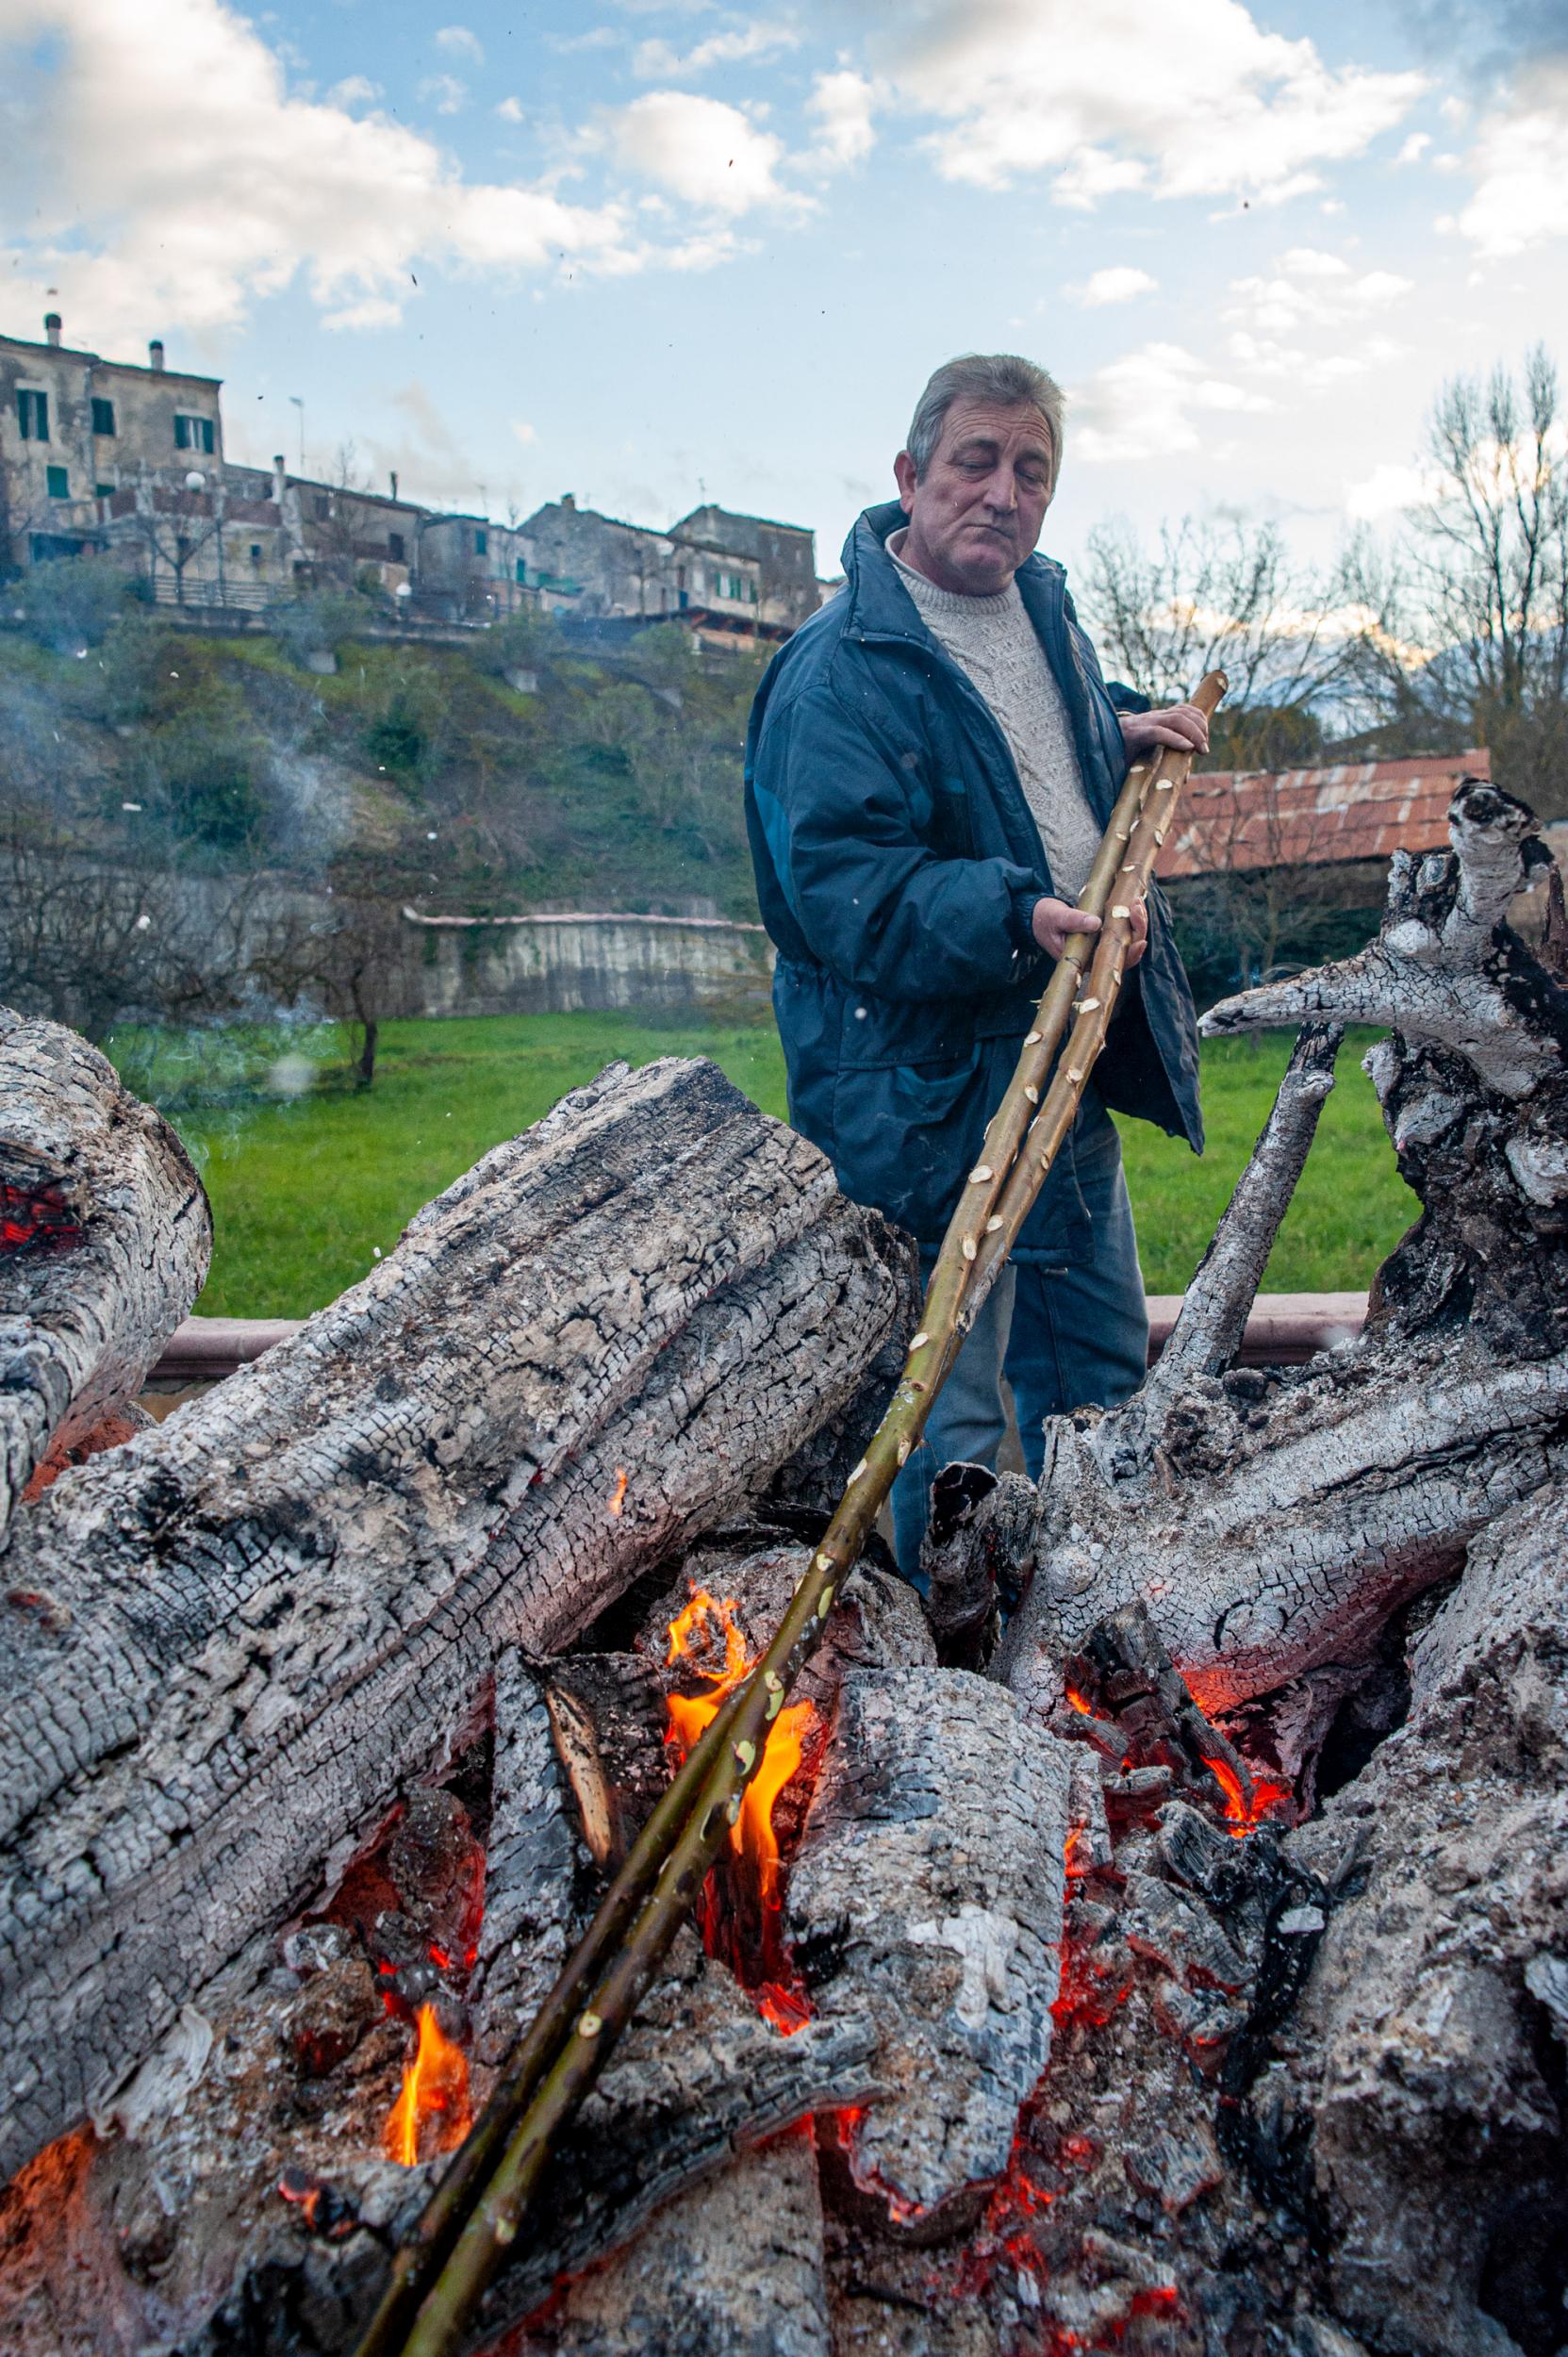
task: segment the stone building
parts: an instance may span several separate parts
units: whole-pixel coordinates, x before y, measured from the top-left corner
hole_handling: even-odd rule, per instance
[[[624,627],[675,618],[711,645],[786,635],[818,602],[811,532],[707,504],[665,532],[601,514],[564,495],[518,525],[474,514],[437,513],[389,492],[289,473],[281,455],[269,470],[230,464],[224,456],[220,379],[168,369],[161,341],[153,341],[145,367],[65,346],[59,315],[48,314],[43,344],[0,335],[0,579],[49,558],[99,551],[118,558],[163,603],[259,611],[307,587],[336,585],[378,591],[406,621],[486,625],[527,606]]]
[[[714,569],[721,575],[725,569],[724,560],[737,558],[755,566],[761,621],[791,632],[814,612],[820,601],[815,564],[815,535],[808,529],[731,511],[711,503],[693,511],[671,527],[671,537],[698,560],[710,556],[719,561]]]
[[[14,568],[106,545],[107,514],[118,503],[124,519],[125,497],[143,477],[157,483],[170,497],[143,536],[190,541],[212,521],[184,516],[176,497],[197,474],[206,486],[222,475],[223,461],[219,379],[167,369],[162,342],[151,342],[147,366],[112,361],[65,344],[59,314],[48,314],[43,345],[0,335],[0,565]]]
[[[672,541],[669,536],[579,506],[573,494],[566,494],[529,516],[520,529],[532,546],[534,581],[567,610],[588,618],[645,618],[652,621],[679,611]]]
[[[520,528],[532,543],[536,572],[531,577],[543,597],[560,601],[584,618],[678,618],[713,642],[742,635],[773,638],[788,635],[817,604],[814,535],[806,529],[741,515],[709,504],[662,533],[584,508],[569,494],[536,510]]]

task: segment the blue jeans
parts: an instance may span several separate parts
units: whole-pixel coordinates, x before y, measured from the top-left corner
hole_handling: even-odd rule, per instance
[[[1044,1420],[1083,1405],[1112,1406],[1133,1393],[1146,1373],[1148,1333],[1143,1279],[1116,1131],[1098,1099],[1090,1100],[1074,1132],[1075,1174],[1093,1228],[1093,1254],[1084,1265],[1066,1268],[1008,1264],[983,1306],[928,1418],[923,1440],[894,1484],[891,1500],[897,1558],[902,1575],[924,1591],[917,1566],[933,1479],[949,1462],[965,1461],[993,1469],[1007,1425],[1000,1389],[1003,1374],[1013,1392],[1027,1473],[1037,1481],[1044,1459]],[[936,1253],[922,1249],[922,1277],[928,1281]]]

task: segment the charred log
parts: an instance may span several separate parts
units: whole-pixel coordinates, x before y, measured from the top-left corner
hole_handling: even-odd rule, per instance
[[[855,2182],[919,2233],[951,2231],[954,2207],[1005,2169],[1018,2107],[1046,2067],[1056,1983],[1068,1772],[1065,1749],[1027,1737],[1013,1700],[988,1681],[953,1671],[854,1672],[841,1688],[835,1739],[818,1784],[787,1894],[791,1937],[821,2020],[868,2016],[877,2023],[879,2100],[850,2131],[848,2160]]]
[[[1365,1331],[1349,1346],[1274,1376],[1225,1366],[1288,1197],[1327,1081],[1332,1032],[1305,1039],[1164,1358],[1138,1396],[1108,1415],[1053,1419],[1037,1508],[1024,1530],[1007,1485],[976,1511],[969,1549],[1004,1519],[1015,1570],[1036,1574],[998,1664],[1001,1674],[1048,1719],[1062,1695],[1062,1661],[1105,1611],[1141,1595],[1199,1701],[1213,1711],[1332,1665],[1364,1658],[1392,1613],[1412,1594],[1459,1567],[1467,1541],[1560,1470],[1568,1428],[1568,994],[1501,919],[1541,854],[1520,804],[1471,784],[1455,799],[1447,856],[1395,860],[1382,936],[1362,958],[1226,1002],[1204,1020],[1216,1032],[1298,1017],[1330,1025],[1382,1016],[1397,1028],[1367,1059],[1403,1174],[1423,1200],[1423,1216],[1379,1274]]]
[[[125,1436],[120,1426],[167,1338],[189,1311],[206,1276],[213,1232],[205,1193],[183,1146],[164,1120],[125,1092],[108,1061],[70,1030],[0,1009],[0,1537],[34,1472],[52,1452],[57,1471],[91,1445],[110,1446]]]
[[[14,1529],[1,1689],[7,1754],[4,2025],[8,2098],[0,2127],[0,2164],[13,2166],[106,2092],[255,1931],[285,1920],[319,1881],[329,1856],[463,1738],[500,1645],[557,1649],[648,1563],[756,1495],[817,1425],[850,1399],[886,1337],[912,1311],[907,1252],[882,1222],[844,1201],[817,1150],[751,1108],[710,1064],[667,1062],[583,1090],[426,1208],[377,1272],[257,1363],[157,1428],[61,1479]]]

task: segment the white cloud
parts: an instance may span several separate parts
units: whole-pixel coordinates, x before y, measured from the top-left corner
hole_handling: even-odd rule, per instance
[[[1350,487],[1344,501],[1347,516],[1354,521],[1376,521],[1391,514],[1419,504],[1430,497],[1437,486],[1433,475],[1419,467],[1385,462],[1377,466],[1368,476]]]
[[[509,95],[496,105],[494,111],[500,119],[512,124],[520,124],[526,120],[525,110],[520,102],[515,95]]]
[[[83,341],[140,340],[152,328],[226,329],[302,275],[312,299],[337,324],[388,325],[408,290],[409,269],[422,260],[458,269],[554,271],[562,255],[577,270],[626,269],[656,256],[629,245],[621,208],[572,206],[546,187],[470,184],[427,138],[391,121],[287,95],[280,63],[249,25],[213,0],[8,0],[9,55],[0,49],[0,67],[22,98],[17,133],[0,145],[0,217],[27,226],[0,249],[0,267],[18,300],[55,286]],[[27,65],[48,46],[48,70]]]
[[[532,423],[520,419],[514,419],[510,421],[510,430],[517,440],[525,446],[533,445],[537,439],[536,430]]]
[[[650,39],[640,43],[633,55],[632,71],[640,79],[669,79],[701,73],[714,66],[758,59],[799,45],[799,36],[788,26],[762,20],[747,26],[709,36],[683,56],[663,39]]]
[[[1247,193],[1258,203],[1319,185],[1312,166],[1359,156],[1372,140],[1396,124],[1428,85],[1421,74],[1327,68],[1312,42],[1263,30],[1239,0],[1107,0],[1088,10],[1076,0],[930,0],[918,12],[900,12],[873,42],[873,63],[910,106],[947,124],[929,142],[944,176],[996,189],[1028,173],[1051,173],[1065,200],[1088,205],[1106,193],[1143,186],[1159,198]]]
[[[1154,341],[1102,367],[1073,396],[1068,451],[1090,464],[1128,463],[1197,449],[1204,437],[1196,420],[1267,410],[1273,405],[1266,396],[1213,374],[1194,354],[1178,345]]]
[[[1074,300],[1088,308],[1125,303],[1157,290],[1158,281],[1147,272],[1135,266],[1108,266],[1095,272],[1081,285],[1068,287],[1064,290]]]
[[[326,104],[343,107],[362,104],[371,104],[384,95],[382,86],[362,75],[355,74],[346,77],[332,87],[326,93]]]
[[[1466,164],[1477,179],[1473,196],[1459,215],[1458,227],[1484,258],[1504,258],[1548,239],[1568,236],[1568,180],[1562,161],[1568,143],[1568,63],[1535,69],[1527,91],[1516,92],[1510,103],[1484,117]]]
[[[451,57],[465,58],[477,65],[484,62],[484,51],[478,37],[468,27],[456,24],[439,28],[434,36],[435,45]]]
[[[875,144],[874,112],[877,97],[875,86],[858,72],[843,69],[817,75],[805,111],[817,124],[817,136],[805,161],[819,171],[842,170],[863,160]]]
[[[469,95],[468,87],[452,74],[440,74],[423,79],[418,86],[418,97],[435,106],[437,112],[447,116],[459,112],[467,103]]]
[[[1426,132],[1412,132],[1404,141],[1395,159],[1396,164],[1402,166],[1415,164],[1433,143],[1431,135]]]
[[[1369,322],[1383,321],[1391,310],[1413,291],[1413,281],[1382,269],[1357,272],[1343,256],[1315,248],[1295,247],[1279,257],[1269,273],[1233,279],[1224,318],[1232,329],[1228,345],[1232,358],[1260,374],[1278,377],[1291,376],[1315,387],[1359,372],[1377,360],[1392,356],[1393,348],[1379,332],[1368,333]]]
[[[775,175],[784,156],[783,142],[771,133],[760,129],[738,108],[694,92],[654,91],[602,118],[593,141],[606,147],[624,168],[691,205],[718,215],[738,215],[761,206],[801,208],[804,201],[781,186]]]

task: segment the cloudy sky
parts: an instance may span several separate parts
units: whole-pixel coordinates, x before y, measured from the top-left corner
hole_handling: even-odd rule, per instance
[[[260,460],[286,447],[323,472],[350,440],[361,468],[427,500],[507,513],[568,490],[612,512],[665,522],[706,496],[814,525],[825,570],[858,506],[890,489],[890,464],[924,374],[955,349],[1016,348],[1050,365],[1071,391],[1067,471],[1046,540],[1070,558],[1097,517],[1170,517],[1220,503],[1280,517],[1309,553],[1328,553],[1349,518],[1389,519],[1414,491],[1421,422],[1441,379],[1546,339],[1568,365],[1568,12],[1559,0],[852,0],[746,11],[696,0],[536,0],[530,7],[350,0],[239,13],[212,0],[0,0],[0,329],[35,336],[45,306],[64,313],[67,341],[134,359],[161,333],[172,363],[223,374],[231,455]]]

